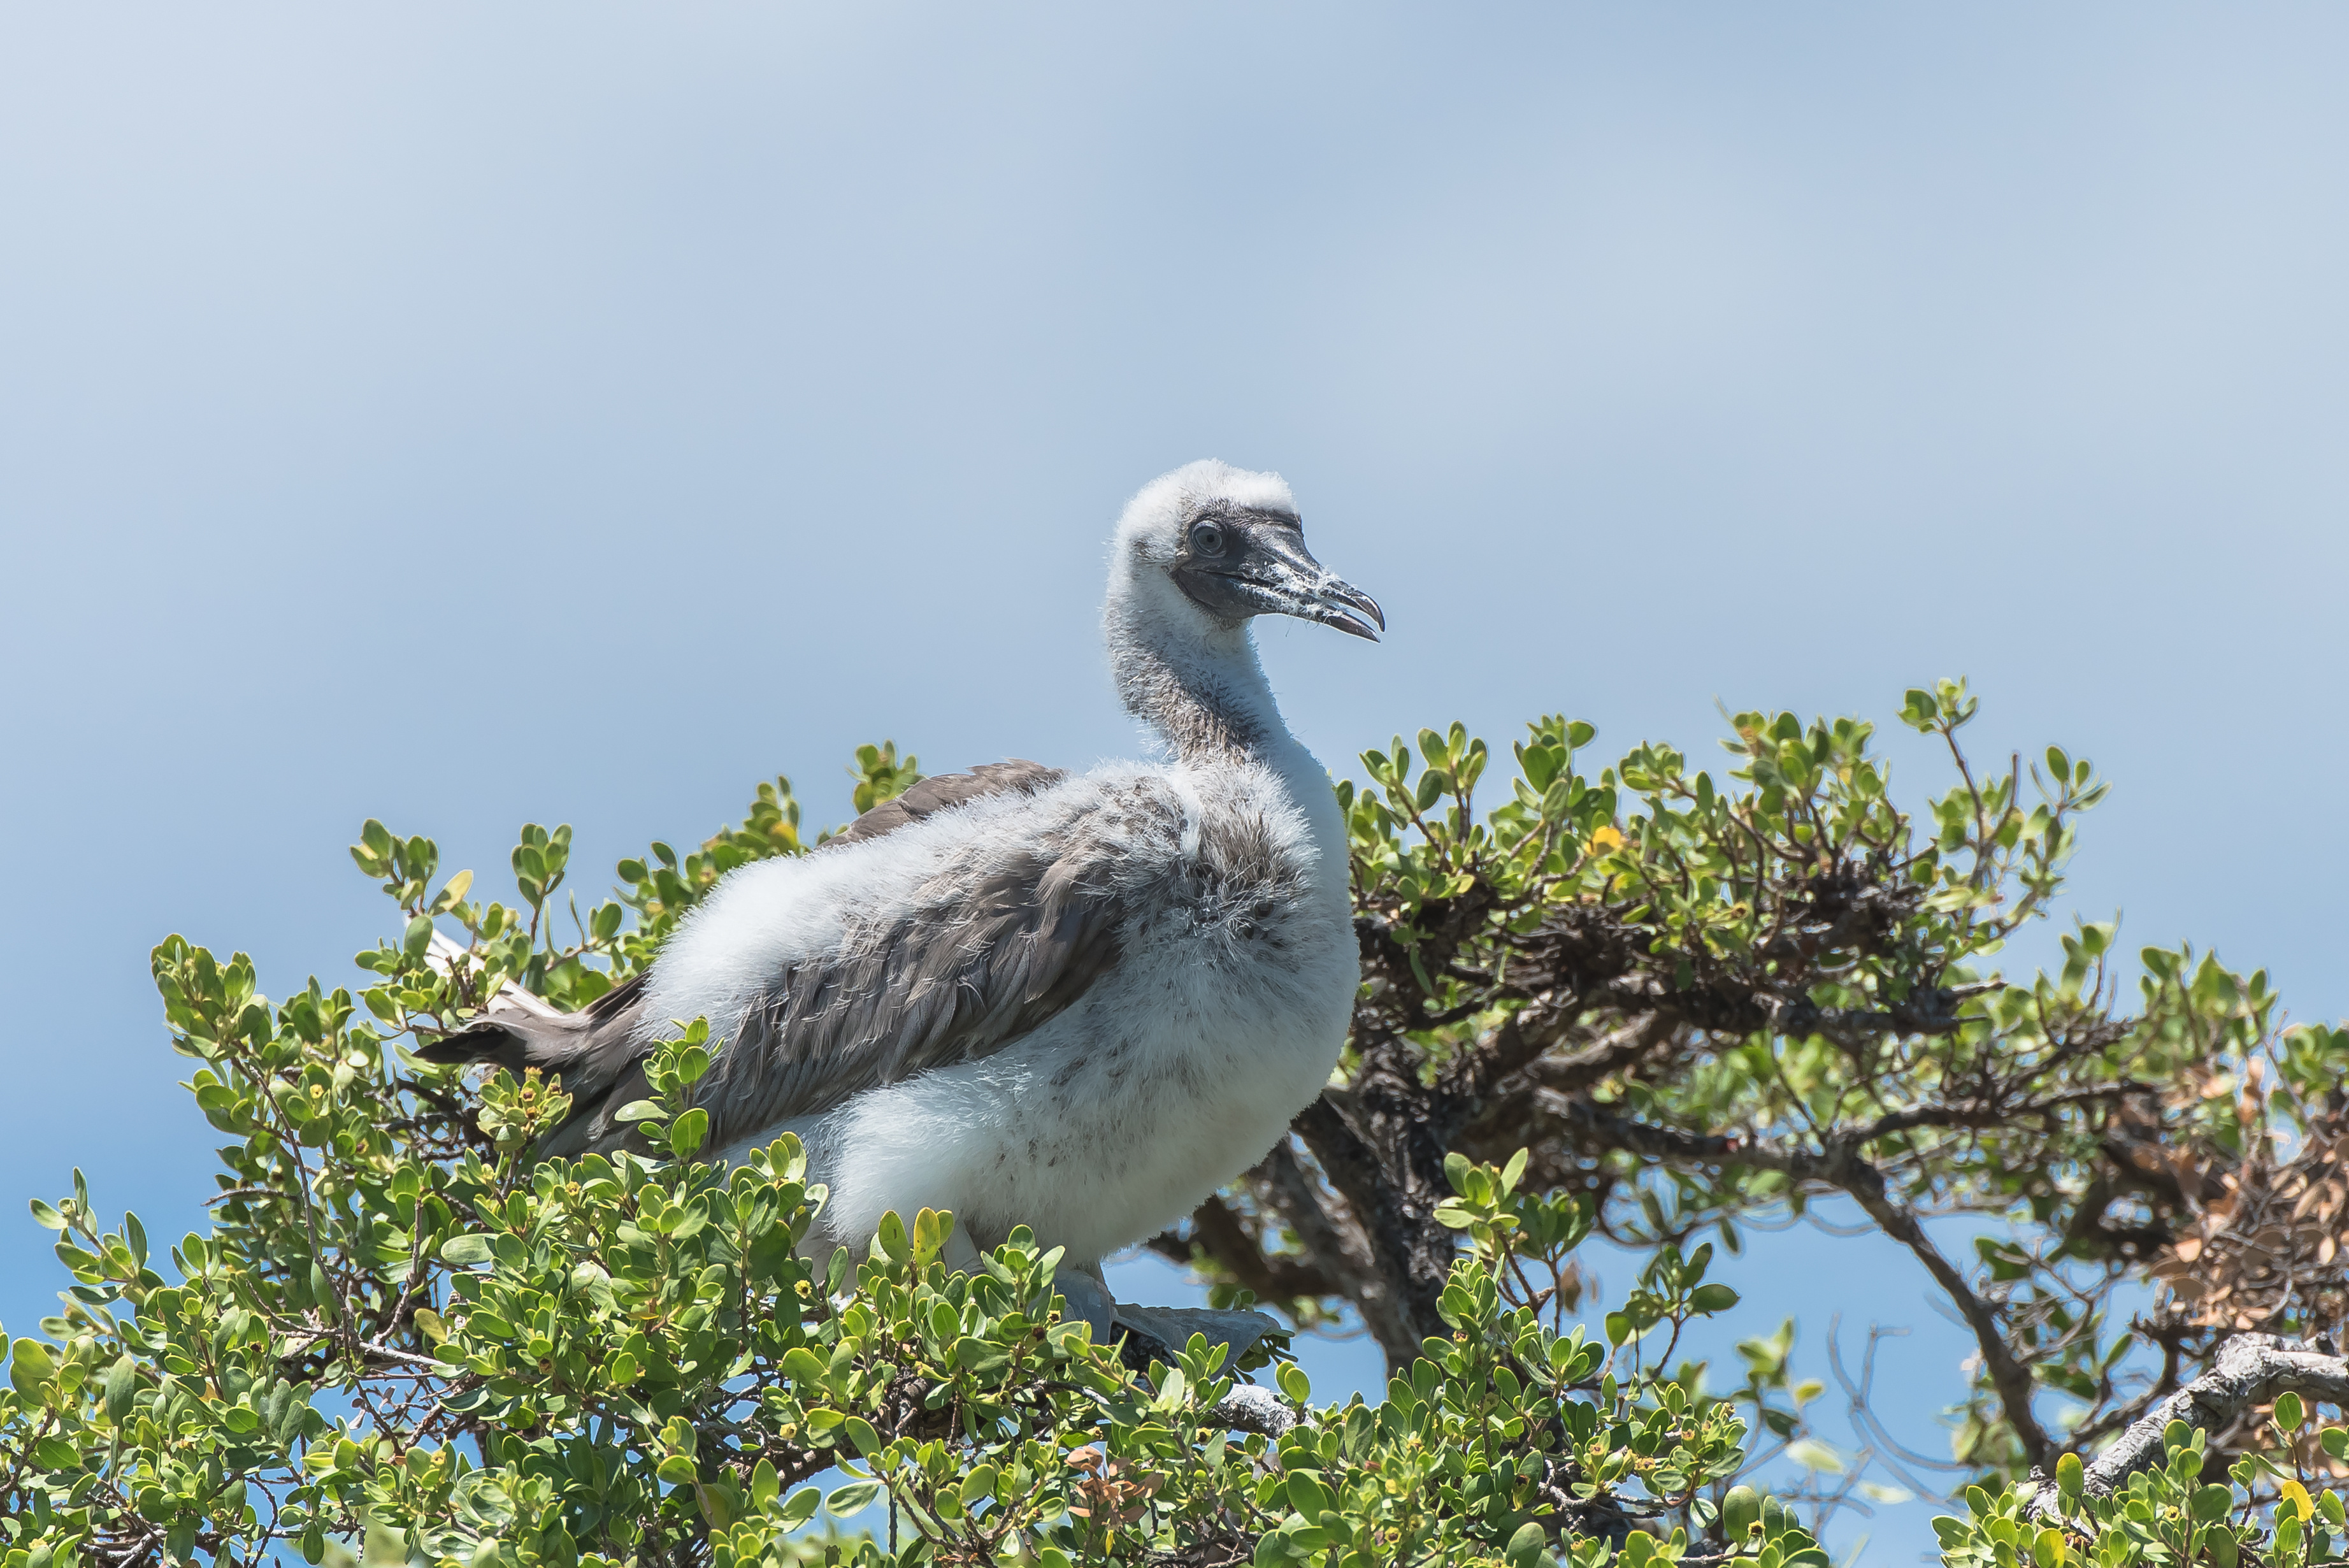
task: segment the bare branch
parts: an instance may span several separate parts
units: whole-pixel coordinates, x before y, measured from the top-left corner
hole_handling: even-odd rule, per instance
[[[1297,1424],[1300,1417],[1270,1390],[1258,1385],[1237,1385],[1214,1408],[1214,1414],[1234,1430],[1255,1433],[1277,1439]]]
[[[2032,1462],[2045,1463],[2054,1448],[2032,1407],[2033,1386],[2030,1372],[2014,1355],[1992,1306],[1971,1290],[1963,1274],[1940,1251],[1914,1211],[1890,1199],[1881,1171],[1860,1157],[1854,1145],[1838,1141],[1819,1153],[1761,1140],[1744,1140],[1634,1123],[1599,1106],[1538,1091],[1537,1103],[1583,1141],[1666,1162],[1723,1166],[1742,1164],[1782,1171],[1796,1179],[1841,1190],[1857,1201],[1884,1233],[1908,1249],[1945,1292],[1974,1335],[2003,1412]]]
[[[2111,1495],[2130,1475],[2163,1462],[2167,1428],[2175,1421],[2209,1432],[2223,1431],[2248,1411],[2270,1404],[2286,1390],[2336,1405],[2349,1405],[2349,1357],[2328,1353],[2306,1342],[2272,1334],[2245,1334],[2233,1336],[2220,1347],[2215,1368],[2159,1402],[2085,1469],[2085,1490],[2096,1496]],[[2050,1519],[2056,1514],[2055,1487],[2044,1483],[2029,1506],[2033,1515]]]

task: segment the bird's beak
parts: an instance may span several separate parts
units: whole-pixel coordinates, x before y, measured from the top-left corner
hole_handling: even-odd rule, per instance
[[[1258,539],[1258,564],[1269,569],[1265,577],[1247,579],[1246,586],[1260,595],[1262,609],[1314,621],[1375,642],[1385,627],[1383,614],[1375,598],[1326,571],[1305,548],[1301,538],[1285,532]]]
[[[1375,642],[1385,626],[1382,611],[1373,597],[1340,579],[1325,574],[1314,593],[1314,607],[1308,618]]]

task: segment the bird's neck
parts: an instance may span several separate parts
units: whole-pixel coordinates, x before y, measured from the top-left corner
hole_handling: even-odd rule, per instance
[[[1242,631],[1236,651],[1170,650],[1134,645],[1119,649],[1112,659],[1113,673],[1125,708],[1159,736],[1180,762],[1198,765],[1272,760],[1271,753],[1294,746],[1255,654]]]
[[[1104,618],[1113,672],[1124,707],[1161,739],[1182,766],[1207,771],[1256,764],[1274,774],[1304,817],[1319,854],[1319,881],[1341,919],[1347,908],[1349,864],[1346,829],[1324,769],[1285,725],[1246,628],[1211,628],[1203,637],[1195,626],[1157,612],[1142,597],[1113,594]]]
[[[1113,676],[1124,708],[1158,735],[1179,761],[1197,766],[1247,761],[1279,763],[1297,744],[1284,724],[1246,628],[1218,628],[1206,635],[1167,636],[1163,619],[1146,615],[1123,614],[1112,604],[1107,628]]]

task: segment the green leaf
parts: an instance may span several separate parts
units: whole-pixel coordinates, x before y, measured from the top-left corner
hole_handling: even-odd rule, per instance
[[[468,1232],[451,1236],[440,1245],[440,1252],[443,1260],[458,1267],[470,1268],[489,1262],[493,1255],[491,1237],[487,1234]]]
[[[633,1123],[657,1119],[664,1115],[663,1109],[657,1102],[650,1099],[639,1099],[627,1103],[614,1114],[613,1120],[622,1123]]]
[[[776,1521],[786,1530],[794,1529],[812,1518],[823,1500],[819,1489],[813,1486],[805,1486],[793,1492],[775,1513]]]
[[[28,1338],[19,1338],[13,1344],[9,1368],[11,1384],[18,1394],[37,1405],[45,1398],[46,1386],[55,1374],[56,1365],[53,1354],[47,1345]]]
[[[679,1159],[689,1158],[700,1148],[707,1136],[709,1120],[708,1110],[697,1106],[678,1116],[671,1127],[668,1139],[673,1155]]]
[[[965,1476],[957,1491],[956,1503],[964,1512],[968,1513],[981,1503],[992,1498],[999,1480],[999,1471],[995,1464],[981,1462],[971,1469]]]
[[[109,1367],[104,1385],[104,1404],[109,1419],[119,1424],[128,1417],[134,1406],[138,1388],[138,1362],[134,1356],[126,1352]]]
[[[1736,1292],[1725,1284],[1712,1282],[1699,1286],[1689,1297],[1690,1310],[1700,1314],[1718,1314],[1733,1308],[1740,1299]]]
[[[1156,1397],[1152,1404],[1152,1408],[1163,1412],[1171,1412],[1180,1408],[1189,1395],[1187,1378],[1179,1366],[1167,1369]]]
[[[948,1355],[955,1367],[982,1378],[991,1378],[999,1375],[1010,1363],[1010,1353],[1007,1347],[985,1339],[966,1337],[956,1340]]]
[[[440,894],[434,901],[431,909],[436,912],[447,911],[463,899],[473,880],[473,873],[469,869],[459,871],[449,879]]]
[[[871,1504],[882,1489],[878,1480],[865,1480],[849,1482],[834,1490],[823,1499],[824,1508],[834,1516],[843,1518],[855,1513]]]
[[[889,1262],[902,1266],[909,1262],[913,1255],[912,1245],[903,1220],[897,1213],[891,1210],[883,1215],[878,1226],[875,1241],[876,1248]]]
[[[1547,1544],[1547,1538],[1541,1525],[1534,1521],[1521,1525],[1511,1537],[1505,1550],[1504,1557],[1508,1568],[1535,1568]]]
[[[951,1233],[953,1221],[951,1212],[945,1213],[925,1207],[917,1212],[912,1231],[913,1259],[916,1263],[925,1265],[936,1257]]]
[[[2223,1520],[2232,1511],[2234,1499],[2232,1489],[2223,1483],[2199,1487],[2190,1496],[2189,1506],[2192,1516],[2199,1522],[2209,1523]]]
[[[1275,1376],[1283,1394],[1292,1403],[1302,1407],[1309,1401],[1311,1390],[1309,1377],[1295,1362],[1283,1362],[1278,1367]]]

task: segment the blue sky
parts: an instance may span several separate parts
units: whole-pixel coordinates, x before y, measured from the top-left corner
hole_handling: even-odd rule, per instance
[[[652,838],[697,839],[786,771],[821,819],[847,815],[843,764],[857,742],[893,736],[935,770],[1013,754],[1077,764],[1133,749],[1094,646],[1104,538],[1123,497],[1157,472],[1204,454],[1288,474],[1320,557],[1386,604],[1394,631],[1376,649],[1300,626],[1269,628],[1265,657],[1297,728],[1335,770],[1394,732],[1458,718],[1498,742],[1540,711],[1590,718],[1609,755],[1643,737],[1709,750],[1722,703],[1879,717],[1909,684],[1965,672],[1984,698],[1983,753],[2062,742],[2116,780],[2075,864],[2078,905],[2137,943],[2190,939],[2271,971],[2299,1017],[2349,1013],[2334,784],[2344,759],[2339,591],[2349,479],[2349,99],[2338,90],[2349,13],[2317,6],[964,7],[515,4],[489,7],[16,7],[0,16],[0,841],[13,893],[0,907],[0,1189],[55,1195],[73,1165],[162,1234],[196,1223],[211,1146],[160,1033],[144,954],[165,933],[254,953],[273,995],[348,969],[383,923],[342,847],[371,814],[494,879],[523,820],[576,824],[582,881]],[[1898,1254],[1792,1245],[1744,1265],[1758,1328],[1795,1312],[1811,1345],[1835,1310],[1913,1324],[1905,1382],[1930,1405],[1956,1393],[1962,1350]],[[39,1231],[0,1231],[0,1319],[28,1329],[57,1284]],[[1871,1560],[1908,1560],[1922,1517],[1880,1527]],[[1889,738],[1920,793],[1929,760]]]

